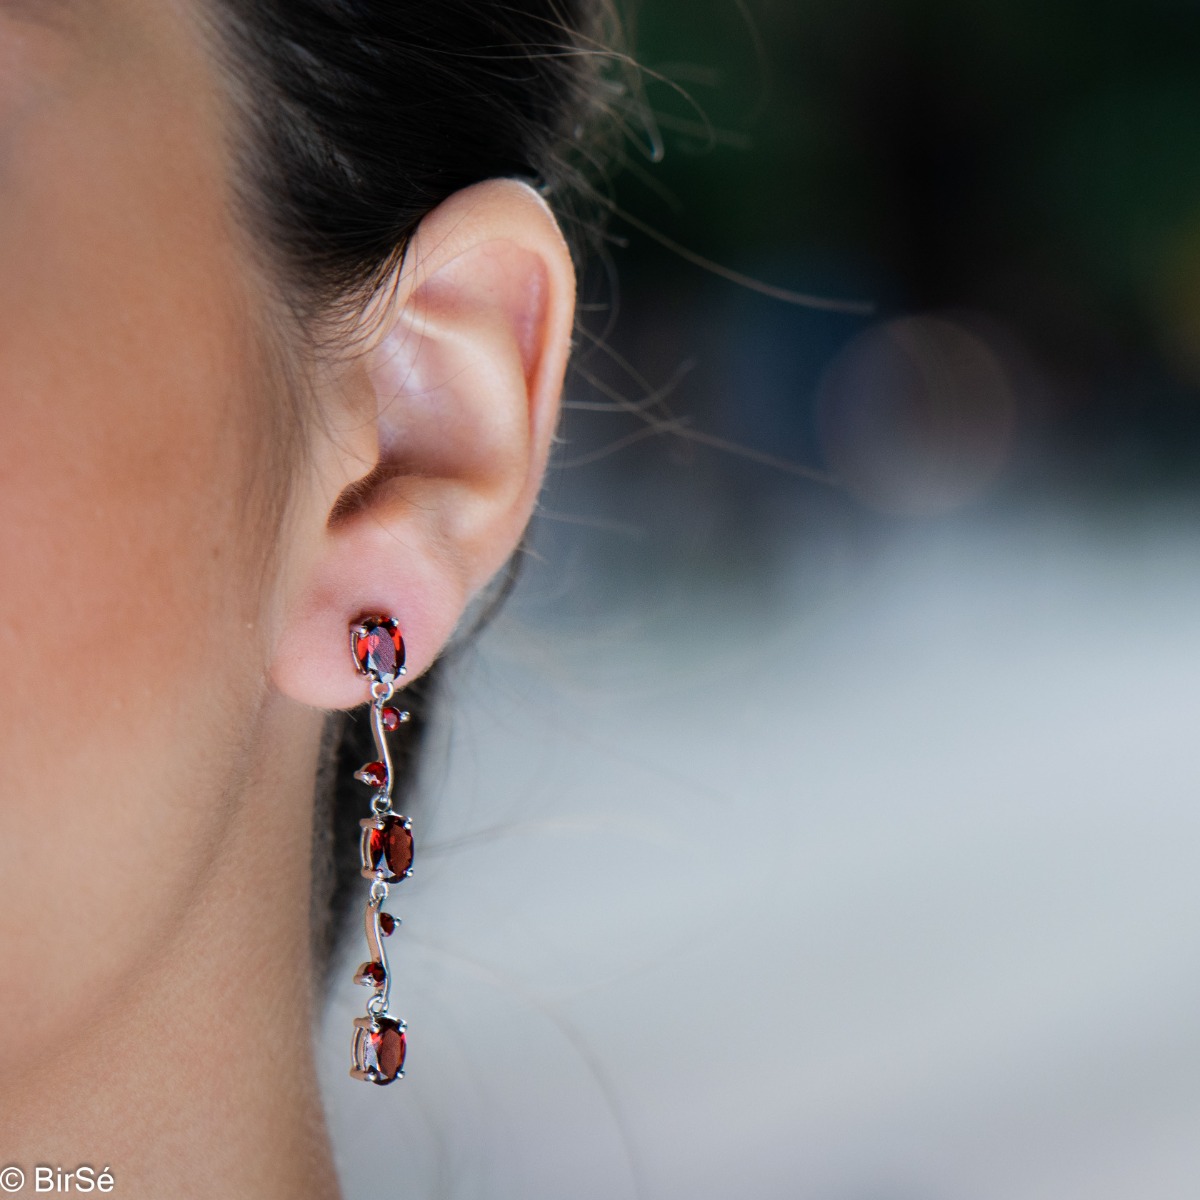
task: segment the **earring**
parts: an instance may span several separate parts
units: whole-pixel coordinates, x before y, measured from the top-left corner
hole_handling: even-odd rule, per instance
[[[400,922],[382,908],[391,884],[410,876],[413,853],[411,822],[392,808],[393,771],[386,736],[411,716],[390,705],[399,678],[405,674],[405,644],[397,622],[388,616],[364,616],[350,627],[351,650],[357,670],[370,680],[370,719],[378,758],[359,769],[354,777],[372,787],[371,815],[361,821],[361,869],[364,877],[372,880],[364,916],[365,931],[370,957],[357,971],[353,981],[374,988],[366,1004],[366,1016],[354,1020],[351,1076],[383,1086],[402,1076],[406,1050],[406,1023],[389,1015],[390,973],[383,941]]]

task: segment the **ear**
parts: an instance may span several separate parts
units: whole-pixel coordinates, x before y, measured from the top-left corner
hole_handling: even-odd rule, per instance
[[[366,700],[366,686],[350,658],[349,627],[364,613],[395,616],[406,639],[409,680],[427,669],[447,642],[469,601],[514,552],[536,502],[557,417],[574,315],[574,275],[570,255],[549,208],[528,186],[509,180],[491,180],[458,192],[423,219],[388,298],[366,314],[361,332],[369,347],[318,387],[326,421],[305,472],[309,487],[297,506],[287,544],[280,617],[269,674],[277,689],[306,706],[344,709]]]

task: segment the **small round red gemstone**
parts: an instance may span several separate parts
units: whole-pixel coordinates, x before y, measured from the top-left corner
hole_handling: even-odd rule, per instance
[[[370,982],[376,986],[382,986],[386,979],[386,973],[382,964],[378,962],[368,962],[361,966],[358,973],[358,979]]]
[[[385,936],[389,936],[394,932],[396,925],[395,919],[390,913],[384,912],[380,912],[379,917],[379,924],[380,932]]]
[[[398,729],[402,721],[401,711],[391,706],[382,708],[381,715],[382,722],[386,731],[393,732]]]
[[[397,1022],[390,1018],[380,1017],[378,1023],[380,1027],[378,1031],[368,1031],[367,1044],[367,1064],[377,1069],[385,1081],[390,1081],[396,1078],[403,1066],[406,1054],[406,1035]]]
[[[372,870],[385,869],[388,883],[404,876],[411,866],[413,858],[413,841],[411,832],[398,817],[382,817],[383,828],[369,827],[367,841],[367,861]]]
[[[373,787],[383,787],[387,780],[386,768],[383,763],[378,761],[366,764],[356,772],[356,778]]]

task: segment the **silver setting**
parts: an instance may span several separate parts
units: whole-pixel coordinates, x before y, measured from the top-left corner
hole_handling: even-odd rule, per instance
[[[371,717],[372,731],[379,761],[383,763],[385,772],[384,784],[372,798],[372,812],[379,813],[391,811],[391,795],[393,776],[393,766],[382,718],[382,709],[394,693],[394,685],[390,682],[373,681],[371,687],[373,702],[371,706]]]
[[[387,894],[387,884],[382,885],[382,894],[376,892],[374,883],[364,914],[364,925],[365,935],[372,963],[380,965],[383,970],[383,981],[375,985],[375,993],[367,1002],[368,1013],[375,1015],[385,1015],[389,1007],[390,991],[390,972],[384,942],[384,935],[380,926],[380,916],[382,903]]]

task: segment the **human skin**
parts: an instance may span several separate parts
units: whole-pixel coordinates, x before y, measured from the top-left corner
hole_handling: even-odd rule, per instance
[[[229,103],[194,4],[178,0],[0,0],[0,679],[0,1164],[110,1167],[122,1197],[331,1197],[337,1195],[310,1045],[316,1010],[309,947],[312,789],[324,712],[366,699],[347,650],[347,625],[362,612],[389,611],[403,623],[414,678],[436,657],[469,600],[511,553],[538,495],[568,350],[574,287],[569,258],[549,211],[523,186],[493,180],[452,197],[424,221],[389,304],[375,306],[318,367],[281,313],[270,272],[234,213]],[[300,368],[304,397],[285,394],[280,357]]]

